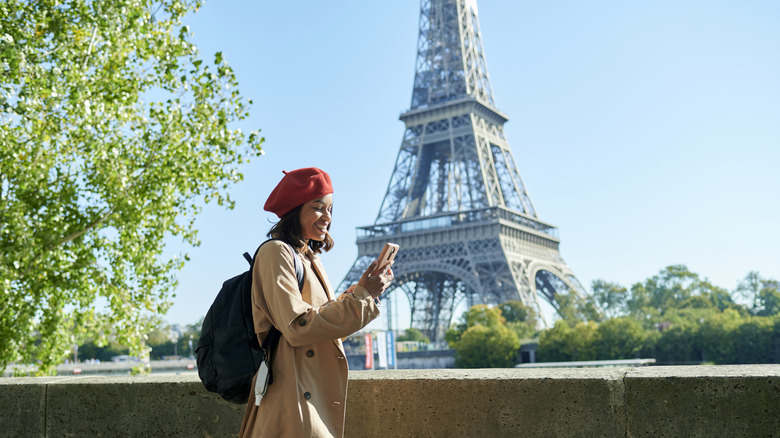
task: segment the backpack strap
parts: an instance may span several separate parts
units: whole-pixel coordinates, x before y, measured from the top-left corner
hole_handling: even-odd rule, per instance
[[[293,255],[294,266],[296,277],[298,283],[299,291],[302,291],[303,287],[304,277],[304,272],[302,264],[294,248],[290,244],[285,242],[290,249]],[[246,259],[250,266],[250,268],[253,268],[253,258],[248,252],[244,252],[242,256]],[[280,239],[270,239],[262,243],[260,246],[272,240],[282,240]],[[260,248],[259,246],[255,252],[255,256]]]
[[[304,277],[304,272],[302,264],[297,253],[293,247],[288,242],[288,246],[292,252],[294,261],[294,267],[296,276],[298,283],[299,291],[302,291],[303,287]]]
[[[272,326],[263,342],[262,348],[265,358],[269,357],[271,352],[275,350],[281,337],[281,333],[273,324]],[[297,253],[291,244],[285,242],[291,251],[293,256],[295,274],[298,283],[299,291],[302,291],[304,280],[304,269]],[[273,383],[273,377],[270,360],[268,363],[268,370],[269,376],[268,383],[269,385]],[[245,252],[243,257],[250,263],[250,269],[253,269],[254,259]],[[280,239],[270,239],[262,243],[260,246],[272,240],[282,240]],[[259,246],[255,252],[255,256],[260,248]]]

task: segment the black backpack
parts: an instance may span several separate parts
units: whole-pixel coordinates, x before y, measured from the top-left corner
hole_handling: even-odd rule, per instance
[[[247,253],[243,253],[244,258],[248,261],[250,266],[248,270],[224,282],[218,294],[203,320],[199,342],[195,351],[199,376],[207,391],[218,393],[223,399],[233,403],[242,404],[247,403],[255,373],[268,352],[272,352],[278,343],[281,334],[277,328],[272,326],[261,347],[254,331],[251,300],[252,268],[255,260]],[[293,253],[296,277],[300,291],[303,285],[303,269],[294,249],[288,244]],[[268,382],[272,384],[272,376]]]

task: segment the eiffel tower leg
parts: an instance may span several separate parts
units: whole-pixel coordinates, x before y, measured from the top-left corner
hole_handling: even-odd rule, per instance
[[[407,276],[413,280],[400,279],[403,284],[398,286],[395,290],[400,289],[405,293],[410,304],[411,326],[419,329],[433,342],[441,340],[444,333],[451,323],[454,309],[459,301],[460,295],[459,281],[441,273],[427,272],[423,274],[417,273]]]
[[[573,275],[568,267],[562,264],[542,263],[532,263],[529,270],[534,282],[536,292],[557,309],[556,295],[565,292],[571,292],[581,296],[584,294],[584,290],[578,280]]]
[[[453,289],[452,299],[450,301],[450,306],[448,310],[448,315],[447,322],[445,327],[447,328],[451,327],[454,321],[453,320],[456,316],[455,314],[456,310],[461,302],[465,300],[469,294],[468,289],[462,282],[456,282],[452,285]]]
[[[397,286],[396,290],[402,290],[409,304],[409,327],[418,328],[419,324],[418,318],[420,317],[422,313],[418,308],[419,304],[418,295],[418,284],[415,282],[407,282]]]
[[[417,294],[416,298],[421,302],[414,307],[423,311],[421,318],[421,328],[424,333],[431,341],[436,342],[438,335],[438,320],[441,306],[443,281],[441,274],[435,273],[428,273],[417,282]]]

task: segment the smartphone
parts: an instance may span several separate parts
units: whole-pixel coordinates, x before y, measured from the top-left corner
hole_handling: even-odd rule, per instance
[[[393,261],[399,249],[399,245],[392,243],[386,243],[377,259],[377,267],[380,268],[387,266],[391,262]],[[384,274],[385,269],[381,269]]]

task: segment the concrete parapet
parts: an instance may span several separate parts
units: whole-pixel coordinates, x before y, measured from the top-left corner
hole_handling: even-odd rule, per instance
[[[736,366],[648,367],[615,369],[519,369],[354,371],[350,373],[346,433],[347,437],[463,437],[542,436],[546,437],[741,436],[780,436],[780,365],[748,365]],[[120,437],[207,437],[236,436],[245,406],[227,403],[203,388],[197,376],[153,375],[149,376],[29,378],[0,378],[0,436],[17,437],[103,436]]]
[[[691,437],[780,437],[780,365],[747,365],[743,366],[706,366],[643,367],[630,371],[624,379],[628,437]]]
[[[216,395],[206,391],[197,376],[149,375],[150,376],[33,378],[33,377],[0,379],[0,436],[5,437],[219,437],[236,436],[243,414],[245,405],[237,405],[226,402]]]
[[[547,370],[486,369],[482,370],[385,371],[357,373],[350,381],[346,435],[353,437],[382,437],[386,436],[409,437],[477,437],[558,436],[562,437],[581,436],[625,436],[625,407],[622,401],[622,378],[625,371],[617,369],[604,370],[572,369]]]

